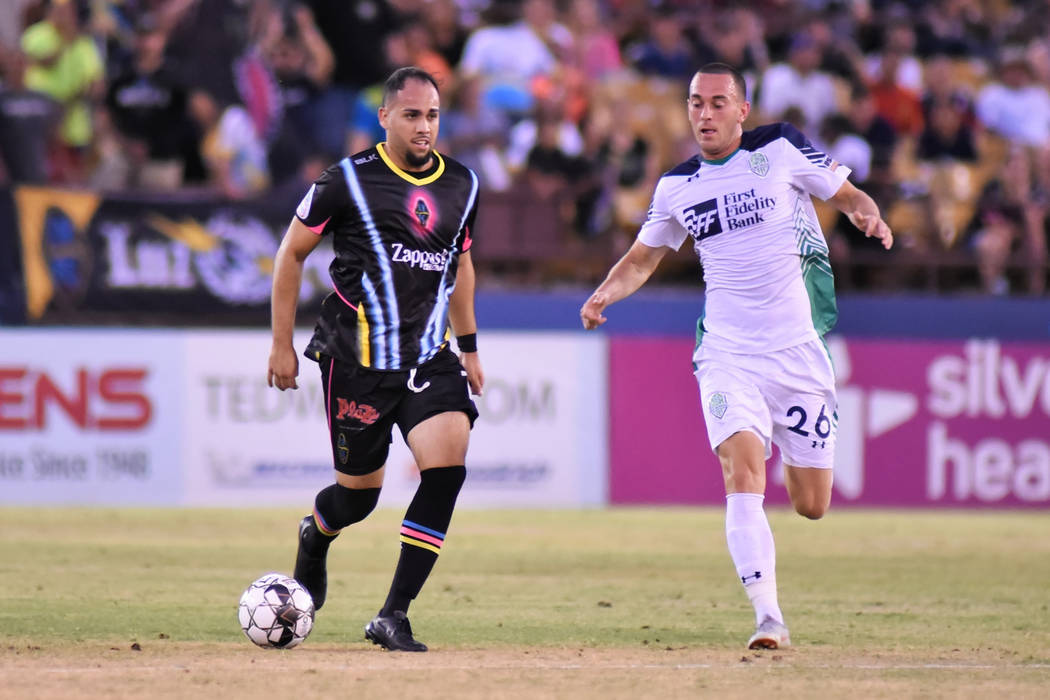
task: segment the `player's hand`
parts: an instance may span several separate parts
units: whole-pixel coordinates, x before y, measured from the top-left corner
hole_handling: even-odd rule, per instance
[[[269,359],[267,379],[268,386],[277,388],[282,391],[286,389],[298,389],[296,380],[298,373],[298,358],[293,347],[289,346],[273,346]]]
[[[584,329],[588,330],[592,330],[605,323],[608,319],[601,313],[608,304],[607,296],[601,292],[594,292],[588,299],[582,307],[580,311],[580,316]]]
[[[865,237],[880,239],[884,248],[888,250],[892,247],[893,241],[893,236],[890,227],[880,217],[857,212],[853,212],[849,217],[850,221],[859,229],[865,232]]]
[[[482,396],[484,383],[484,375],[480,360],[477,352],[464,352],[459,355],[460,361],[467,374],[467,378],[471,393],[476,396]]]

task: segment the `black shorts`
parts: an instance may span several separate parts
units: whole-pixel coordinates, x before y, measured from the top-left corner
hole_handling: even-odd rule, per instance
[[[455,354],[446,348],[430,360],[413,370],[393,371],[374,371],[326,356],[319,358],[335,469],[349,475],[363,475],[373,472],[385,464],[392,439],[392,427],[396,424],[405,438],[416,425],[428,418],[443,412],[460,411],[466,414],[472,427],[479,414],[470,396],[466,373]]]

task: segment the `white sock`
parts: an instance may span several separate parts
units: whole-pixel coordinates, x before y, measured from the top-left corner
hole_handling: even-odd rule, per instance
[[[783,617],[777,601],[775,566],[775,546],[771,530],[763,508],[764,495],[751,493],[736,493],[727,495],[726,524],[726,536],[730,555],[755,611],[757,624],[767,617],[771,617],[782,623]]]

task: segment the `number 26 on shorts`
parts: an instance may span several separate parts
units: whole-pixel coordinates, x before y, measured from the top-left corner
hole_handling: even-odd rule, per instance
[[[802,436],[809,437],[811,432],[806,428],[807,424],[808,416],[804,408],[796,405],[788,409],[786,415],[789,419],[793,419],[797,417],[797,422],[793,425],[787,426],[789,430]],[[812,429],[820,439],[825,439],[830,435],[832,426],[831,421],[828,416],[826,410],[826,405],[822,404],[819,413],[812,426]]]

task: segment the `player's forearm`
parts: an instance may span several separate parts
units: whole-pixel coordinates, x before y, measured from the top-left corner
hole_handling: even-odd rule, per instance
[[[850,187],[845,187],[830,200],[840,211],[848,216],[861,215],[867,217],[881,218],[880,210],[874,200],[866,193],[847,182]]]
[[[469,259],[462,259],[457,274],[456,286],[449,300],[449,320],[453,333],[458,336],[476,333],[477,329],[474,304],[475,286],[475,275],[473,266]]]
[[[657,249],[637,247],[644,244],[636,243],[610,270],[606,278],[595,291],[596,294],[601,294],[606,301],[606,305],[612,304],[629,296],[639,289],[649,278],[655,270],[663,254],[657,254]]]
[[[271,304],[271,324],[274,344],[291,344],[293,336],[298,299],[304,265],[304,261],[300,260],[283,244],[275,257]]]

